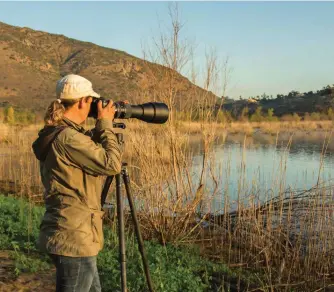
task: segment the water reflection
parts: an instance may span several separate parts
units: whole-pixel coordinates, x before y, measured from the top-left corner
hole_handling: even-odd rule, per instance
[[[210,164],[211,171],[207,171],[206,180],[207,193],[212,193],[215,186],[215,181],[218,181],[217,193],[208,203],[207,208],[213,211],[212,209],[218,210],[223,208],[225,199],[228,195],[230,201],[237,200],[239,196],[245,199],[245,204],[247,204],[247,200],[266,200],[269,196],[274,196],[285,190],[306,190],[311,188],[318,183],[331,183],[334,177],[334,153],[330,151],[323,153],[323,142],[316,143],[307,141],[295,143],[287,140],[283,141],[276,140],[276,143],[261,143],[253,140],[252,143],[247,143],[247,139],[242,141],[233,141],[233,139],[223,139],[226,141],[218,140],[214,148],[214,162]],[[200,148],[194,159],[194,181],[198,180],[202,162],[202,154]]]

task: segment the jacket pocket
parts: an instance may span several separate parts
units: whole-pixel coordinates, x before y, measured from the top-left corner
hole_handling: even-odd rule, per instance
[[[91,214],[91,225],[93,238],[93,242],[99,243],[103,244],[103,217],[104,213],[103,211],[91,210],[93,211]]]

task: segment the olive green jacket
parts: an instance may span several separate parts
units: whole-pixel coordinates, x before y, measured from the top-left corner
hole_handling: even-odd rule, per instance
[[[115,135],[112,129],[112,121],[103,119],[97,121],[93,137],[88,136],[84,129],[68,119],[64,118],[62,124],[64,128],[60,131],[55,131],[56,127],[46,127],[39,132],[39,137],[33,144],[34,153],[40,160],[40,173],[45,190],[44,194],[46,209],[40,228],[39,244],[40,250],[53,254],[76,257],[87,256],[96,256],[103,246],[102,217],[104,213],[101,209],[101,194],[104,181],[101,176],[113,175],[121,171],[121,152]]]

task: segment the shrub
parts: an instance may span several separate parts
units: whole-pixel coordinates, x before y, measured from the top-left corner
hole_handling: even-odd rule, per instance
[[[321,120],[321,116],[320,113],[314,112],[312,112],[310,117],[312,121],[317,121]]]
[[[233,121],[233,119],[232,115],[230,111],[219,111],[216,116],[217,122],[222,123],[229,123]]]
[[[14,124],[15,122],[15,115],[14,108],[11,106],[9,106],[9,107],[5,109],[5,122],[9,124]]]
[[[278,121],[278,119],[275,115],[274,117],[274,110],[275,109],[271,108],[269,109],[268,110],[266,120],[270,122],[274,122]]]
[[[293,113],[295,114],[290,115],[292,114],[283,115],[281,119],[282,121],[291,122],[298,122],[302,119],[301,118],[297,113]]]
[[[244,107],[242,110],[242,111],[238,119],[241,122],[248,122],[249,118],[248,117],[249,110],[248,107]]]
[[[257,107],[255,112],[252,116],[251,114],[250,121],[253,122],[260,122],[264,121],[264,118],[262,114],[262,107],[258,106],[260,107]]]
[[[334,119],[334,115],[333,110],[332,108],[329,108],[327,112],[327,115],[329,120],[333,120]]]

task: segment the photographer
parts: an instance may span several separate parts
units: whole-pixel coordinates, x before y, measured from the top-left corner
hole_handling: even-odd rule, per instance
[[[83,77],[76,75],[67,75],[57,82],[56,92],[58,99],[50,104],[45,115],[45,126],[39,133],[39,137],[33,144],[34,153],[40,162],[40,172],[45,191],[44,195],[46,210],[40,227],[39,246],[41,250],[47,252],[52,257],[57,270],[56,281],[57,291],[81,291],[101,291],[96,262],[97,253],[103,248],[102,212],[100,202],[103,183],[100,177],[114,175],[121,171],[121,152],[115,135],[113,131],[113,121],[115,113],[115,108],[112,101],[104,108],[100,100],[97,106],[98,112],[96,125],[90,135],[80,126],[88,117],[93,97],[97,98],[101,97],[92,89],[92,83]]]

